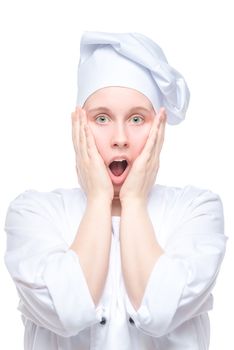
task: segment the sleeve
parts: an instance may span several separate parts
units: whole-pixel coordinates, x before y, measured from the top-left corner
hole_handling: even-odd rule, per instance
[[[213,296],[210,292],[214,286],[226,249],[226,242],[228,238],[224,234],[224,229],[223,206],[220,197],[207,189],[202,193],[189,202],[181,218],[174,227],[164,249],[164,254],[159,257],[154,266],[147,283],[140,307],[136,311],[126,293],[125,295],[125,302],[126,310],[134,321],[137,328],[143,332],[154,337],[160,337],[172,331],[186,321],[198,315],[206,312],[213,308]]]
[[[62,209],[55,194],[49,192],[49,200],[42,191],[27,190],[10,203],[5,220],[5,230],[7,234],[7,245],[4,257],[5,264],[16,286],[20,299],[18,309],[36,324],[64,337],[69,337],[75,335],[83,329],[100,321],[101,305],[95,306],[79,261],[79,257],[68,245],[64,240],[61,230],[64,229],[61,222]]]

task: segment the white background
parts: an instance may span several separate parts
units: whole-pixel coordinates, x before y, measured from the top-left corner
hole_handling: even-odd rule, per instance
[[[233,332],[234,292],[232,267],[234,266],[233,249],[233,154],[234,147],[233,140],[234,128],[233,117],[233,88],[234,70],[233,35],[234,29],[232,1],[196,1],[182,0],[140,1],[84,1],[20,0],[1,1],[0,10],[0,62],[0,171],[1,181],[0,222],[1,226],[0,247],[1,260],[0,265],[1,281],[0,316],[1,328],[0,349],[23,349],[23,327],[19,312],[16,308],[18,304],[17,292],[3,261],[6,239],[4,229],[5,214],[10,201],[28,188],[46,192],[59,187],[69,188],[78,186],[75,169],[75,160],[71,135],[71,113],[75,108],[77,67],[79,56],[79,42],[82,32],[86,30],[117,32],[139,32],[149,36],[162,47],[170,64],[184,75],[191,91],[190,105],[184,122],[175,126],[167,125],[157,182],[169,186],[184,186],[188,184],[209,189],[219,194],[223,202],[225,218],[225,233],[229,238],[226,254],[214,292],[214,310],[210,312],[211,326],[211,341],[210,350],[234,349]]]

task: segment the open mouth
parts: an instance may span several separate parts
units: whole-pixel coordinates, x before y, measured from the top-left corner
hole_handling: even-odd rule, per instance
[[[112,161],[114,162],[110,163],[109,168],[111,170],[112,174],[114,174],[116,176],[121,176],[124,172],[126,169],[128,165],[128,162],[125,160],[121,160],[123,161]]]

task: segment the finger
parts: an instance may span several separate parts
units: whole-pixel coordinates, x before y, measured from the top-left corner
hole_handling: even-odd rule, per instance
[[[145,155],[145,161],[149,164],[154,163],[157,158],[158,153],[160,152],[160,148],[158,145],[162,142],[161,138],[162,126],[164,125],[165,128],[166,109],[163,107],[161,108],[160,108],[159,112],[156,116],[155,120],[154,120],[152,125],[147,143],[145,147],[146,154]]]
[[[160,130],[163,119],[164,113],[164,111],[161,107],[159,111],[159,112],[156,117],[155,119],[156,119],[154,124],[156,124],[152,130],[152,137],[154,142],[153,143],[153,147],[155,147],[157,141],[158,135],[159,130]]]
[[[81,174],[80,167],[76,165],[76,169],[78,181],[80,185],[82,188],[83,189],[85,190],[84,182],[83,182]]]
[[[159,127],[158,135],[156,143],[156,151],[158,150],[160,152],[164,141],[165,129],[166,128],[167,116],[167,115],[165,110],[162,116],[162,119],[160,129]]]
[[[84,182],[83,184],[81,168],[80,167],[81,159],[80,148],[81,150],[79,139],[80,122],[79,118],[80,119],[79,115],[80,111],[79,107],[77,105],[75,112],[74,111],[71,115],[72,123],[72,135],[73,143],[76,155],[75,162],[76,162],[76,166],[75,166],[78,179],[78,182],[83,190],[85,191]]]
[[[155,145],[156,140],[159,127],[161,122],[159,117],[155,118],[154,119],[149,133],[148,138],[144,147],[142,154],[143,161],[147,162],[150,161],[150,160],[152,156],[152,152]]]
[[[159,128],[162,121],[162,117],[163,109],[161,108],[159,112],[156,114],[152,124],[151,129],[149,135],[150,139],[151,137],[154,139],[154,143],[156,141],[157,131]]]
[[[72,112],[71,116],[72,122],[72,136],[73,146],[76,154],[77,152],[78,154],[78,143],[79,129],[79,125],[77,119],[76,112]]]
[[[86,162],[90,161],[89,160],[89,158],[87,150],[87,145],[86,136],[84,128],[85,122],[85,113],[84,109],[80,108],[80,114],[79,112],[80,119],[79,117],[80,125],[79,133],[80,139],[80,151],[82,159]]]
[[[88,153],[90,157],[93,161],[96,160],[99,155],[100,155],[97,148],[94,137],[90,128],[88,124],[85,125],[85,130],[87,143],[87,147]]]
[[[156,141],[154,154],[153,159],[154,164],[159,158],[163,144],[164,140],[165,130],[166,125],[167,117],[166,113],[163,113],[162,118],[161,125],[160,123],[159,129],[157,134],[157,138]]]

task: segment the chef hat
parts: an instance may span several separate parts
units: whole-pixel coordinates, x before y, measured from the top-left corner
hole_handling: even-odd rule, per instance
[[[159,111],[160,107],[165,107],[167,112],[167,122],[173,125],[177,124],[184,120],[189,101],[190,95],[187,85],[182,75],[168,64],[167,60],[162,50],[154,41],[140,33],[116,33],[89,31],[84,31],[80,43],[80,58],[78,68],[78,90],[76,104],[82,107],[88,97],[98,89],[110,86],[121,86],[135,89],[144,94],[151,102],[156,112]]]

